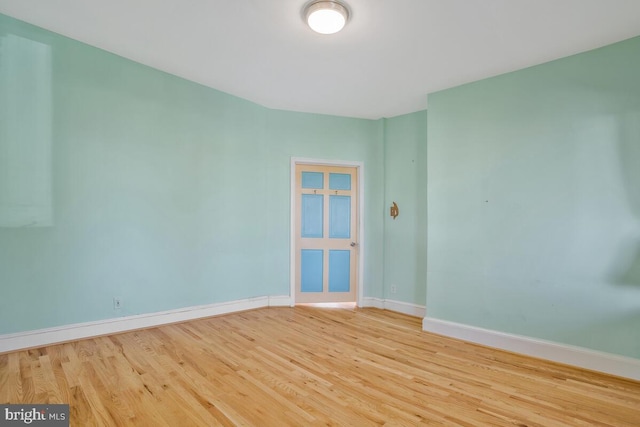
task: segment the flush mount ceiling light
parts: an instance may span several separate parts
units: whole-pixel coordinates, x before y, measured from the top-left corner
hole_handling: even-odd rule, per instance
[[[304,16],[307,23],[312,30],[321,34],[331,34],[339,32],[345,25],[349,17],[349,12],[345,4],[339,1],[332,0],[324,1],[313,1],[306,6],[304,10]]]

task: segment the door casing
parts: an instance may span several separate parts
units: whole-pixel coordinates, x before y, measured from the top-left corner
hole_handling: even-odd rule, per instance
[[[364,292],[363,291],[364,282],[363,277],[365,252],[364,215],[364,162],[352,161],[330,160],[306,158],[292,157],[290,165],[290,272],[290,294],[291,306],[295,306],[296,266],[296,242],[295,235],[296,231],[295,227],[296,221],[296,165],[304,164],[308,165],[337,166],[356,168],[358,190],[358,202],[357,223],[359,240],[358,241],[359,248],[357,268],[357,281],[356,306],[362,306]]]

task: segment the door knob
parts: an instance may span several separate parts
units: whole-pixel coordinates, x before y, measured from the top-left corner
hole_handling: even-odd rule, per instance
[[[355,242],[351,242],[350,245],[352,247],[356,247],[358,244]]]

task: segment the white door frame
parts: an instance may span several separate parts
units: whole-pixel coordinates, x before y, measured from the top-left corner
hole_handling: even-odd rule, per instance
[[[364,281],[363,279],[365,246],[364,221],[364,163],[357,161],[348,161],[317,159],[295,157],[291,157],[290,188],[290,299],[292,308],[295,304],[296,268],[295,226],[296,208],[296,165],[305,164],[313,165],[334,166],[349,167],[356,168],[358,187],[358,210],[357,214],[358,222],[358,252],[357,291],[356,306],[362,307]]]

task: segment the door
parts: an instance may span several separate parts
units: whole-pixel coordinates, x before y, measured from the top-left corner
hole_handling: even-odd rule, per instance
[[[296,303],[339,302],[355,302],[358,260],[358,197],[357,168],[351,167],[297,164],[295,170],[295,261],[296,265],[295,272]]]

